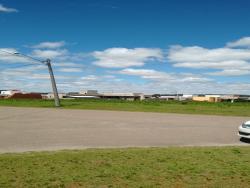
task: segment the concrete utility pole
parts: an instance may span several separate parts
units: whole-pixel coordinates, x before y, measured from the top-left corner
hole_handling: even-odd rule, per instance
[[[40,60],[29,56],[27,55],[22,54],[18,52],[10,52],[2,50],[0,50],[2,52],[12,55],[21,57],[32,60],[32,61],[41,63],[45,65],[47,65],[50,76],[53,92],[54,96],[55,104],[56,107],[60,107],[60,102],[57,89],[56,83],[53,72],[51,64],[51,60],[49,59],[48,59],[45,61]]]
[[[46,60],[46,65],[48,66],[48,70],[50,75],[51,82],[54,95],[55,105],[56,107],[60,107],[60,102],[59,98],[56,84],[52,68],[51,64],[51,60],[49,59]]]

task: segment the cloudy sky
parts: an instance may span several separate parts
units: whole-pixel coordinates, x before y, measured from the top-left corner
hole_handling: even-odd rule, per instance
[[[158,93],[216,93],[249,94],[250,90],[250,1],[244,0],[231,1],[225,0],[209,0],[205,1],[195,0],[64,0],[45,0],[41,1],[27,0],[0,0],[0,89],[19,89],[25,91],[36,91],[47,92],[51,90],[47,68],[43,65],[13,54],[19,52],[43,60],[51,58],[59,91],[63,92],[96,89],[101,91]]]

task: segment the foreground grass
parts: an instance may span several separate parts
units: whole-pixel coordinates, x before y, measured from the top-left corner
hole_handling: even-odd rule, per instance
[[[148,112],[160,112],[173,113],[196,114],[200,114],[223,115],[246,116],[250,116],[250,102],[239,102],[233,103],[225,102],[219,103],[197,102],[192,102],[164,101],[133,101],[115,100],[111,100],[79,99],[67,99],[65,100],[61,100],[62,108],[71,109],[85,109],[108,110],[135,111]],[[8,99],[0,99],[0,106],[9,106],[32,107],[54,107],[54,100],[30,100],[22,99],[18,100]]]
[[[214,147],[200,147],[192,148],[187,147],[183,148],[163,148],[133,149],[93,149],[78,151],[45,152],[35,153],[13,154],[0,154],[0,187],[224,187],[249,187],[250,183],[250,148],[246,147],[222,147],[218,148]]]

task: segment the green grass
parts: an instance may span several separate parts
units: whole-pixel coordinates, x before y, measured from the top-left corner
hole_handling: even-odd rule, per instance
[[[200,114],[223,115],[246,116],[250,116],[250,102],[237,102],[233,103],[225,102],[219,103],[197,102],[192,102],[164,101],[135,101],[113,100],[104,100],[86,99],[80,100],[68,99],[66,100],[61,100],[62,106],[61,108],[70,109],[84,109],[107,110],[134,111],[149,112],[175,113],[194,114]],[[54,100],[30,100],[22,99],[18,100],[8,99],[0,99],[0,106],[8,106],[31,107],[54,107]]]
[[[223,187],[249,187],[250,183],[250,148],[246,147],[180,147],[178,148],[164,148],[124,149],[92,149],[77,151],[39,152],[16,154],[0,154],[0,187],[6,188],[13,187],[60,187]]]

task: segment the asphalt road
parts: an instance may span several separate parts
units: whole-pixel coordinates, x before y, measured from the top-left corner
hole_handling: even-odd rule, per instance
[[[237,127],[244,121],[250,119],[250,117],[238,117],[176,114],[158,113],[129,112],[86,110],[71,110],[39,108],[30,108],[0,107],[0,152],[13,152],[36,151],[66,149],[94,148],[107,147],[147,147],[154,146],[158,147],[173,146],[212,146],[235,145],[246,145],[249,143],[241,142],[237,134]]]

